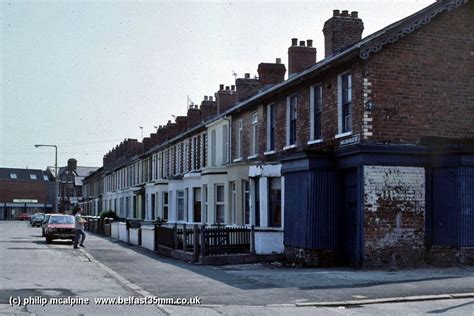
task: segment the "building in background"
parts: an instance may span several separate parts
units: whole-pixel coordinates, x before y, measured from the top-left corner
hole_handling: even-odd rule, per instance
[[[82,199],[79,205],[84,209],[84,214],[88,215],[92,215],[96,216],[100,214],[102,210],[102,201],[104,189],[103,172],[103,167],[102,167],[90,173],[83,179],[82,194]]]
[[[12,219],[16,219],[19,214],[26,213],[32,214],[36,212],[40,212],[47,213],[53,211],[55,183],[53,175],[48,170],[7,168],[0,168],[0,220]]]
[[[77,160],[73,158],[69,158],[67,164],[67,166],[59,168],[58,176],[59,180],[59,206],[58,211],[64,211],[71,210],[78,205],[82,198],[82,189],[83,185],[82,181],[87,175],[97,170],[99,167],[95,167],[77,166]]]

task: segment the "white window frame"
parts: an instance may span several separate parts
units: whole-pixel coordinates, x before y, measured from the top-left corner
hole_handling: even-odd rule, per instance
[[[273,141],[274,143],[272,148],[271,145],[271,125],[272,117],[271,112],[273,107],[274,111],[275,116],[276,116],[276,103],[271,103],[267,105],[267,128],[266,139],[267,137],[266,146],[266,150],[265,155],[275,153],[276,143],[276,135],[273,135],[274,137]],[[276,130],[276,126],[274,126],[274,134],[275,134]],[[273,118],[276,124],[276,117],[274,117]]]
[[[10,173],[10,179],[18,179],[17,174],[15,173]]]
[[[211,166],[216,166],[217,162],[216,160],[217,156],[217,134],[215,129],[211,130],[211,149],[210,147],[211,153]]]
[[[196,149],[197,145],[196,141],[196,137],[193,137],[191,140],[191,169],[192,171],[196,170],[196,164],[197,160]]]
[[[287,149],[296,147],[296,135],[296,130],[295,131],[295,138],[294,143],[290,144],[291,120],[291,101],[294,97],[295,101],[295,103],[294,110],[295,120],[299,119],[298,118],[298,98],[296,94],[293,94],[287,97],[287,103],[286,132],[286,146],[284,147],[285,151]]]
[[[242,144],[243,126],[243,120],[239,118],[238,123],[237,142],[236,150],[237,152],[237,159],[241,159],[242,157]]]
[[[254,112],[252,115],[252,120],[251,141],[250,145],[251,145],[250,155],[249,159],[257,156],[258,150],[258,112]]]
[[[222,160],[223,164],[227,164],[229,161],[228,156],[229,158],[229,135],[228,130],[229,132],[229,127],[226,123],[222,128],[223,136],[222,134],[223,144],[223,158]]]
[[[323,99],[322,88],[322,83],[318,83],[310,87],[310,139],[307,144],[312,144],[322,142],[322,131],[321,129],[320,136],[321,137],[316,138],[315,133],[315,113],[316,109],[315,98],[317,92],[319,95],[320,104],[321,110],[321,115],[322,113]]]
[[[176,220],[179,221],[185,221],[185,212],[186,208],[185,203],[185,191],[183,190],[177,190],[176,193]],[[182,207],[183,205],[182,214],[182,218],[180,218],[180,212],[179,205],[180,205],[179,201],[182,200]]]
[[[162,220],[165,220],[165,208],[166,210],[166,221],[168,220],[169,216],[169,192],[165,191],[163,191],[162,194]],[[165,200],[165,196],[166,194],[166,198]]]
[[[230,210],[231,214],[230,215],[230,224],[238,224],[236,223],[237,219],[237,194],[236,187],[237,189],[236,183],[237,182],[233,181],[229,183],[230,193],[231,191],[230,198]]]
[[[338,134],[334,137],[337,138],[343,137],[347,136],[352,135],[352,122],[351,123],[351,129],[347,131],[343,132],[343,115],[342,92],[343,94],[342,87],[342,80],[344,76],[349,75],[350,89],[350,95],[351,103],[352,103],[352,77],[351,70],[348,70],[338,75],[338,101],[337,106],[338,114]],[[351,121],[352,117],[353,105],[351,104]]]
[[[33,180],[37,180],[37,175],[35,174],[29,174],[30,179]]]
[[[223,221],[219,223],[221,224],[225,224],[226,222],[225,217],[225,185],[221,183],[217,183],[219,184],[215,184],[214,191],[215,212],[215,223],[218,223],[218,206],[222,206],[223,208]],[[223,200],[222,201],[218,201],[218,197],[217,190],[218,192],[218,187],[222,187],[223,192],[222,196]]]

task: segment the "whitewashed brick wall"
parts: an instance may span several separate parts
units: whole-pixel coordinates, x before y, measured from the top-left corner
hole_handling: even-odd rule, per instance
[[[420,212],[424,212],[425,208],[425,169],[421,167],[385,166],[364,166],[364,188],[366,209],[372,212],[376,212],[381,200],[404,201],[400,206],[402,211]],[[413,205],[408,210],[406,207],[407,205]]]
[[[425,173],[424,168],[395,166],[364,166],[364,173],[364,252],[366,264],[374,266],[379,265],[408,265],[419,260],[422,256],[424,249],[425,217]]]

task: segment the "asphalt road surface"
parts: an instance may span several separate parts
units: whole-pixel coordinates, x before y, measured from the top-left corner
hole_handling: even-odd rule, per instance
[[[285,268],[270,264],[241,265],[221,267],[213,267],[190,264],[159,256],[149,251],[88,233],[85,249],[74,250],[71,243],[58,241],[48,245],[41,236],[41,229],[29,227],[26,222],[10,221],[0,221],[0,314],[79,315],[137,314],[142,315],[156,314],[203,315],[232,314],[285,315],[289,314],[354,315],[430,314],[471,315],[474,308],[474,298],[382,304],[325,307],[295,306],[301,303],[375,299],[406,296],[463,293],[474,293],[474,269],[467,267],[443,269],[421,269],[398,271],[359,271],[347,269],[311,269]],[[112,304],[100,305],[99,298],[142,299],[149,296],[164,298],[200,298],[202,304],[189,306],[146,304]],[[73,298],[83,301],[76,305],[71,306]],[[20,299],[20,305],[12,303],[11,299]],[[53,301],[60,297],[62,302]]]

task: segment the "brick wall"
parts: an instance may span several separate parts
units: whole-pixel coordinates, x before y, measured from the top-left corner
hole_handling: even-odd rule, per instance
[[[474,9],[473,1],[457,9],[433,18],[431,22],[393,44],[385,46],[381,52],[370,56],[367,66],[367,77],[371,83],[372,97],[375,107],[373,114],[373,137],[369,137],[373,142],[406,143],[418,143],[423,136],[436,136],[454,138],[474,138],[474,89],[472,71],[474,64],[473,48],[474,44],[474,20],[472,16]]]
[[[425,168],[413,167],[364,166],[364,258],[366,266],[406,266],[423,262],[425,222]]]
[[[13,203],[13,199],[37,199],[39,203],[51,203],[55,201],[48,201],[48,186],[49,182],[47,181],[34,180],[30,181],[26,180],[0,180],[0,203]]]
[[[307,81],[291,89],[286,90],[276,97],[268,99],[262,104],[250,108],[238,114],[232,116],[233,121],[232,140],[233,146],[232,151],[234,160],[235,158],[237,139],[237,123],[239,119],[243,119],[244,131],[243,158],[247,158],[250,139],[252,115],[256,110],[259,114],[259,147],[257,161],[268,161],[275,160],[277,156],[288,155],[296,151],[304,151],[309,149],[324,150],[334,149],[339,144],[335,136],[338,132],[338,112],[337,108],[338,98],[338,74],[351,69],[353,85],[353,134],[362,133],[364,108],[363,103],[363,79],[362,66],[358,63],[351,65],[344,65],[334,68],[329,72]],[[310,138],[310,87],[316,84],[321,84],[323,89],[323,100],[321,120],[322,124],[322,137],[324,143],[308,145]],[[298,115],[296,131],[297,135],[296,139],[297,149],[283,150],[286,145],[287,101],[287,96],[297,94],[298,102],[297,109]],[[275,143],[277,155],[263,155],[267,148],[267,115],[266,106],[271,103],[275,103],[276,109],[276,132]]]

